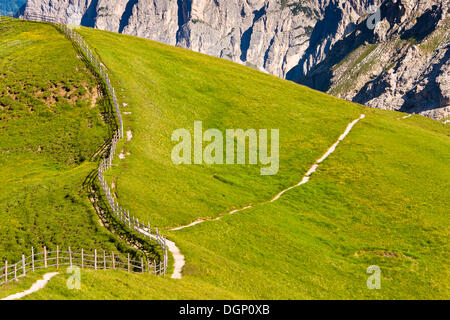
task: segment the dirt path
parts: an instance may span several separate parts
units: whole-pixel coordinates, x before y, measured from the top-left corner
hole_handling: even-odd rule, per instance
[[[169,229],[169,231],[176,231],[188,228],[207,221],[216,221],[221,219],[225,216],[234,214],[248,209],[258,205],[274,202],[280,198],[285,193],[308,182],[311,176],[318,168],[320,164],[334,152],[341,141],[343,141],[353,128],[359,121],[366,117],[363,113],[359,118],[351,122],[337,140],[326,152],[320,159],[318,159],[303,177],[299,183],[284,190],[279,193],[271,200],[233,210],[222,216],[220,216],[214,219],[199,219],[187,225]],[[171,278],[182,279],[182,269],[185,263],[185,259],[174,242],[167,240],[168,248],[175,260],[174,267],[174,271]]]
[[[182,277],[182,268],[183,268],[185,264],[185,260],[184,255],[181,254],[181,252],[174,242],[167,239],[166,240],[167,248],[172,255],[174,259],[174,270],[172,274],[171,278],[176,279],[181,279]],[[149,229],[144,229],[140,228],[139,230],[144,234],[151,238],[155,239],[156,241],[156,237],[147,230]]]
[[[365,118],[363,113],[359,118],[350,123],[338,139],[326,152],[320,159],[318,159],[303,177],[299,183],[283,190],[270,200],[230,211],[225,215],[213,219],[200,219],[187,225],[169,229],[169,231],[175,231],[185,229],[207,221],[214,221],[222,219],[226,215],[231,215],[241,211],[243,211],[258,205],[274,202],[280,198],[285,193],[308,182],[311,176],[318,168],[320,164],[334,152],[341,141],[343,141],[350,132],[356,123]],[[173,241],[167,240],[167,247],[174,259],[174,269],[171,278],[176,279],[182,279],[182,270],[185,264],[185,257]],[[59,273],[50,273],[45,275],[44,276],[44,280],[39,280],[28,290],[18,294],[13,295],[4,299],[7,300],[19,299],[25,296],[37,291],[45,286],[52,277]],[[142,233],[146,234],[150,237],[154,238],[154,236],[145,229],[140,229]]]
[[[347,126],[346,130],[342,133],[338,139],[326,152],[320,159],[318,159],[303,177],[301,181],[297,184],[287,188],[283,190],[279,193],[271,200],[251,205],[246,206],[242,208],[236,209],[231,211],[226,214],[213,219],[199,219],[187,225],[169,229],[169,231],[176,231],[192,227],[192,226],[208,221],[216,221],[221,219],[225,216],[234,214],[251,208],[255,206],[264,204],[274,202],[280,198],[283,194],[293,189],[309,182],[311,176],[318,168],[321,163],[325,160],[334,152],[341,141],[343,141],[350,132],[356,123],[365,118],[365,116],[363,113],[359,118],[353,121]]]
[[[173,241],[167,240],[166,241],[168,250],[172,253],[175,262],[174,263],[174,270],[172,274],[171,278],[176,279],[181,279],[182,277],[182,268],[183,268],[185,264],[185,260],[184,255],[182,255],[179,249]]]
[[[404,116],[396,119],[400,120],[405,119],[412,117],[413,114],[411,114]]]
[[[24,291],[7,297],[0,300],[13,300],[20,299],[37,291],[44,288],[51,279],[55,276],[59,274],[58,272],[53,272],[55,273],[48,273],[44,275],[43,279],[37,281],[32,285],[30,289]]]

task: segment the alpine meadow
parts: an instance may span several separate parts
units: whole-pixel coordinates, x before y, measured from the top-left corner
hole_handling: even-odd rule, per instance
[[[231,300],[375,299],[385,300],[448,299],[450,291],[449,219],[450,133],[448,122],[417,115],[369,107],[333,96],[232,61],[135,36],[88,27],[68,26],[60,20],[27,18],[2,18],[0,25],[0,261],[0,298],[17,297],[27,300]],[[79,267],[78,289],[68,285],[67,267]],[[57,273],[36,290],[22,294],[45,275]],[[370,282],[374,275],[379,272],[378,282]]]

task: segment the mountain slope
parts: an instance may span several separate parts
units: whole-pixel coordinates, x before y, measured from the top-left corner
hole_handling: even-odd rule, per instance
[[[150,1],[136,0],[102,0],[72,1],[28,0],[26,13],[37,13],[60,17],[70,23],[144,37],[171,45],[175,45],[238,62],[240,61],[283,77],[297,62],[301,56],[302,50],[306,49],[310,31],[319,18],[319,7],[315,0],[300,1],[258,0],[254,1],[202,0],[198,1],[186,0],[169,1],[163,0]]]
[[[101,57],[110,74],[123,109],[126,131],[132,132],[131,140],[118,147],[125,159],[115,159],[115,168],[107,177],[123,205],[142,219],[150,219],[155,226],[168,228],[191,222],[201,217],[216,217],[247,204],[270,200],[281,190],[297,183],[316,160],[337,140],[349,123],[364,113],[367,117],[358,123],[337,149],[319,168],[308,183],[285,194],[276,202],[257,205],[248,210],[178,231],[164,231],[180,248],[187,260],[181,280],[142,275],[131,275],[121,272],[82,271],[82,291],[69,291],[66,286],[66,274],[61,274],[44,289],[29,297],[42,299],[57,298],[93,299],[160,298],[174,299],[193,298],[285,299],[306,298],[445,298],[450,290],[448,242],[448,193],[450,146],[448,126],[418,116],[402,119],[398,113],[366,108],[230,62],[141,39],[82,27],[80,32]],[[170,138],[173,130],[181,128],[192,130],[193,120],[202,120],[205,128],[280,128],[280,172],[274,176],[260,176],[259,166],[174,165],[169,157],[174,144]],[[77,65],[78,61],[69,42],[47,25],[25,23],[26,33],[10,30],[2,45],[3,50],[12,50],[16,44],[23,49],[25,35],[35,34],[40,40],[28,44],[46,46],[41,40],[46,38],[55,55],[50,57],[52,62],[64,58]],[[368,290],[366,268],[378,264],[382,273],[382,290]],[[15,180],[24,166],[20,153],[1,167],[11,173],[7,181]],[[44,63],[36,64],[22,56],[18,61],[28,71],[32,65],[45,68],[25,74],[40,80],[51,67]],[[61,234],[53,224],[35,221],[38,228],[51,227],[49,234]],[[17,211],[7,214],[2,226],[10,228]],[[75,226],[64,233],[67,238],[78,237],[79,228]],[[98,141],[85,141],[81,147],[96,148]],[[77,79],[81,74],[67,69],[66,77]],[[77,121],[83,112],[68,115],[67,120]],[[82,181],[86,173],[73,170],[74,177]],[[17,289],[0,287],[1,297]],[[53,178],[55,193],[65,189]],[[24,141],[21,137],[5,138],[1,142]],[[20,228],[24,236],[29,234],[30,226]],[[87,208],[76,215],[82,218],[89,212]],[[58,214],[58,209],[50,206],[46,211]],[[41,142],[46,138],[35,133],[35,140]],[[3,51],[6,65],[11,52]],[[8,73],[8,79],[15,83],[20,81]],[[18,129],[23,130],[28,125],[17,122]],[[25,156],[34,159],[31,149]],[[40,107],[39,102],[33,100],[32,106]],[[41,174],[47,166],[35,170]],[[69,154],[76,153],[76,143]],[[101,233],[91,236],[100,240]],[[40,211],[30,210],[27,216]],[[11,252],[6,246],[1,252]],[[62,53],[55,44],[60,42]],[[0,204],[9,204],[4,198]],[[31,185],[26,179],[22,184]]]
[[[80,32],[101,57],[111,75],[124,109],[125,129],[132,132],[132,139],[122,146],[125,159],[116,159],[117,166],[109,177],[122,204],[141,218],[149,218],[159,227],[170,227],[191,222],[200,217],[214,217],[246,204],[268,200],[284,188],[297,183],[309,168],[336,140],[350,122],[364,112],[366,118],[357,125],[339,147],[320,167],[309,183],[286,193],[277,202],[258,205],[251,209],[178,231],[164,231],[177,244],[187,259],[181,280],[127,274],[120,272],[101,272],[83,271],[82,291],[70,291],[65,288],[65,275],[60,275],[45,288],[29,298],[143,298],[265,298],[269,299],[318,298],[445,298],[449,291],[448,264],[448,193],[450,146],[448,126],[416,116],[400,119],[397,113],[365,108],[232,63],[141,39],[83,28]],[[203,120],[204,128],[280,128],[280,173],[274,177],[261,177],[256,166],[173,165],[170,158],[172,131],[179,128],[191,128],[194,120]],[[376,264],[382,269],[382,290],[368,290],[366,268]],[[279,92],[287,93],[280,100]]]
[[[99,219],[88,200],[87,177],[98,167],[94,156],[109,137],[109,129],[105,120],[109,116],[97,82],[69,41],[51,25],[14,21],[0,24],[0,174],[2,181],[0,188],[0,260],[12,263],[20,260],[23,254],[30,254],[32,246],[41,253],[43,245],[53,250],[57,247],[90,250],[103,248],[108,251],[123,247],[123,243],[117,240],[100,226]]]
[[[382,0],[256,0],[250,1],[226,0],[185,0],[171,1],[159,0],[150,2],[141,0],[121,0],[117,1],[105,0],[70,1],[29,0],[24,14],[37,13],[60,18],[70,23],[138,36],[165,43],[191,49],[195,51],[227,59],[260,69],[284,78],[299,67],[308,69],[319,62],[318,56],[327,54],[329,49],[357,22],[360,17],[366,15],[371,6],[380,4]],[[312,52],[316,55],[304,66],[304,61]],[[313,51],[312,44],[316,47]]]
[[[248,1],[202,0],[154,1],[132,0],[103,0],[71,1],[29,0],[25,12],[55,16],[75,25],[81,24],[86,26],[143,37],[238,62],[346,99],[378,108],[418,113],[438,119],[449,117],[449,73],[448,51],[449,37],[448,14],[450,9],[446,0],[301,0],[260,0]],[[367,19],[374,24],[368,30]]]
[[[385,1],[380,9],[381,20],[373,30],[368,29],[366,19],[361,19],[353,31],[334,45],[326,56],[305,74],[298,76],[295,80],[316,89],[328,92],[336,96],[374,107],[411,113],[415,112],[438,119],[448,118],[450,114],[450,20],[448,3],[440,1],[420,1],[416,2],[398,1]]]
[[[350,108],[351,104],[336,100],[324,94],[306,90],[295,84],[229,62],[211,58],[200,54],[180,54],[178,49],[131,37],[119,37],[112,33],[101,33],[102,37],[88,28],[80,31],[102,57],[117,81],[116,86],[125,89],[117,95],[125,113],[125,131],[131,131],[133,136],[130,142],[121,147],[124,158],[110,173],[121,176],[115,182],[117,196],[125,206],[133,209],[141,220],[149,219],[159,227],[173,227],[191,222],[200,216],[214,217],[232,207],[237,207],[267,199],[278,190],[296,183],[297,177],[291,175],[302,168],[307,168],[341,133],[348,123],[360,115],[357,107]],[[260,166],[247,165],[231,166],[208,166],[204,165],[180,166],[173,164],[170,157],[174,143],[169,139],[175,129],[184,128],[193,131],[194,120],[202,120],[204,130],[214,127],[223,131],[227,128],[259,129],[281,128],[280,143],[284,149],[280,156],[280,169],[278,174],[273,176],[260,176]],[[308,144],[308,148],[297,148],[300,143]],[[196,176],[195,181],[186,186],[186,181],[190,181]],[[133,177],[141,176],[138,182]],[[278,92],[286,92],[283,97]],[[165,186],[162,190],[159,183]],[[198,70],[199,65],[205,66]],[[129,50],[131,44],[134,50]]]

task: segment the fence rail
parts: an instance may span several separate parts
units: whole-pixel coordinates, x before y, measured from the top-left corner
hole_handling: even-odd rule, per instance
[[[102,159],[98,168],[98,178],[105,194],[110,208],[116,217],[131,229],[139,233],[150,240],[155,240],[164,251],[164,257],[163,261],[166,271],[168,262],[166,241],[157,228],[151,228],[150,223],[144,224],[141,223],[118,203],[111,193],[111,190],[104,177],[104,172],[111,168],[116,152],[117,143],[124,137],[123,132],[123,124],[114,89],[111,84],[109,76],[99,59],[93,53],[79,34],[65,24],[55,24],[74,42],[75,42],[107,85],[108,92],[112,98],[119,121],[120,127],[114,134],[112,139],[108,157]]]
[[[84,251],[82,248],[80,252],[74,252],[69,247],[67,251],[61,251],[58,246],[55,251],[48,251],[45,246],[42,252],[35,253],[33,248],[30,256],[22,255],[22,259],[18,262],[14,264],[9,264],[6,260],[4,265],[0,270],[0,285],[8,283],[12,281],[17,281],[20,277],[24,277],[30,272],[41,269],[52,268],[58,268],[66,266],[71,267],[76,266],[82,269],[107,270],[122,270],[131,273],[148,273],[157,275],[161,275],[165,272],[162,260],[158,265],[155,261],[145,260],[131,260],[129,254],[124,258],[120,253],[108,252],[101,250],[95,250],[91,253]]]
[[[80,34],[64,23],[63,21],[53,17],[44,16],[39,14],[28,13],[18,19],[39,22],[46,22],[52,24],[69,38],[81,51],[105,84],[108,93],[112,100],[118,122],[118,128],[113,135],[108,155],[101,160],[98,169],[98,178],[108,202],[109,207],[113,213],[126,227],[137,232],[149,240],[157,242],[164,252],[163,260],[159,262],[159,268],[154,268],[156,274],[166,274],[168,263],[168,258],[166,240],[161,234],[157,228],[151,228],[150,223],[144,224],[140,222],[119,204],[113,195],[104,177],[104,173],[112,167],[113,161],[116,154],[117,143],[124,138],[122,117],[115,93],[114,87],[112,86],[110,78],[104,66],[98,57],[89,47]],[[16,279],[17,269],[22,262],[23,274],[27,273],[26,262],[20,261],[8,269],[14,268],[15,271],[6,272],[8,268],[7,263],[0,271],[5,269],[4,274],[0,278],[0,285],[8,281],[8,275],[14,274]],[[44,252],[36,255],[32,255],[32,266],[33,270],[40,267],[35,265],[34,257],[43,254],[49,254]],[[71,252],[70,257],[70,263],[74,265],[78,260],[74,259],[75,255]],[[1,17],[0,22],[11,21],[12,17]],[[86,262],[92,262],[88,260],[84,261],[83,251],[82,256],[81,267]],[[49,260],[44,259],[46,268]],[[127,264],[127,269],[129,272],[131,265]],[[117,267],[123,262],[118,261]]]

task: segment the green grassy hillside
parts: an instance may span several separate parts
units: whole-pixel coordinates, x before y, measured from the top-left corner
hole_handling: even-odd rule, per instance
[[[172,227],[191,222],[200,217],[213,217],[250,203],[266,200],[280,190],[295,183],[314,161],[336,140],[348,123],[359,116],[363,109],[358,106],[252,70],[233,63],[137,38],[118,36],[112,33],[100,33],[96,30],[82,29],[81,33],[102,58],[114,80],[121,106],[127,104],[122,110],[125,114],[125,131],[131,130],[134,138],[125,146],[124,153],[130,153],[113,172],[118,197],[125,207],[130,208],[140,219],[147,220],[160,227]],[[223,131],[227,128],[280,129],[280,172],[274,176],[260,176],[260,166],[233,165],[229,166],[210,166],[202,165],[180,166],[174,165],[171,160],[171,151],[174,145],[170,138],[173,131],[179,128],[185,128],[193,131],[194,120],[202,120],[204,129],[215,128]]]
[[[102,118],[104,108],[96,80],[76,53],[71,43],[51,25],[17,22],[0,24],[0,174],[2,181],[0,188],[0,261],[14,262],[21,258],[22,253],[30,253],[31,247],[40,248],[44,246],[53,249],[58,245],[63,248],[70,246],[75,250],[101,248],[113,250],[116,241],[98,224],[98,218],[88,199],[84,184],[87,177],[97,166],[92,157],[109,136],[108,127]]]
[[[365,108],[229,62],[142,39],[84,28],[80,32],[101,57],[111,76],[124,113],[125,131],[131,130],[133,139],[120,146],[126,159],[117,159],[108,179],[114,182],[119,201],[141,220],[150,220],[153,225],[166,228],[165,234],[178,245],[187,260],[181,280],[113,272],[82,272],[82,291],[68,291],[65,285],[66,275],[61,274],[44,289],[28,298],[119,299],[155,299],[224,298],[228,299],[373,298],[411,299],[416,298],[447,298],[449,293],[448,192],[450,149],[449,129],[445,125],[417,116],[402,120],[397,113]],[[258,166],[234,165],[174,165],[171,161],[171,133],[178,128],[192,129],[194,120],[202,120],[205,128],[280,129],[280,172],[274,176],[260,176]],[[187,224],[199,218],[216,217],[242,206],[268,200],[284,188],[296,184],[310,167],[337,139],[351,121],[359,117],[362,112],[367,115],[322,165],[309,183],[288,192],[278,201],[179,231],[166,231],[171,227]],[[378,264],[382,273],[382,290],[368,290],[366,268]],[[0,287],[0,296],[18,289],[8,288],[3,294]]]

